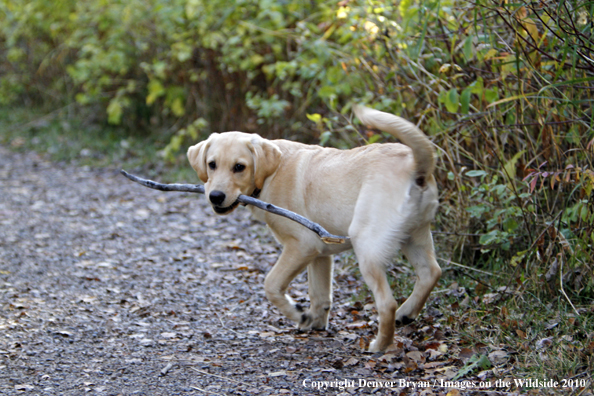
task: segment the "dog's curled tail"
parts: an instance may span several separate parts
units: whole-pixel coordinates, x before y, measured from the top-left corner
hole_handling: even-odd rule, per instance
[[[416,173],[415,180],[418,186],[425,187],[427,175],[432,175],[435,163],[434,149],[428,137],[412,123],[402,118],[395,115],[383,112],[359,105],[354,105],[353,111],[362,123],[370,127],[378,129],[391,134],[402,141],[406,145],[412,149],[414,158]]]

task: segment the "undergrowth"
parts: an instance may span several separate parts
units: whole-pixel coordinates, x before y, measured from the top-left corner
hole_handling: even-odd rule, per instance
[[[75,166],[105,167],[115,169],[137,170],[147,177],[157,177],[166,180],[170,178],[195,182],[195,173],[185,165],[185,161],[180,157],[176,163],[163,161],[163,148],[167,146],[171,136],[156,130],[151,133],[134,134],[120,126],[100,125],[88,120],[88,111],[71,111],[64,109],[49,112],[43,108],[14,108],[0,107],[0,144],[16,151],[34,151],[46,156],[49,160]]]

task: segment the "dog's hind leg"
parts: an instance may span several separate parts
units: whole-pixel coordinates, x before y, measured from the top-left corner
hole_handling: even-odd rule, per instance
[[[376,307],[379,317],[378,333],[376,339],[369,345],[369,352],[376,352],[384,350],[393,343],[395,327],[395,313],[398,305],[392,294],[392,291],[388,282],[383,262],[374,260],[373,257],[366,256],[356,249],[357,256],[359,261],[359,267],[365,281],[373,293]]]
[[[296,243],[291,244],[286,244],[278,260],[266,277],[264,286],[267,299],[281,311],[286,316],[290,319],[298,323],[306,320],[307,316],[302,307],[294,302],[289,296],[285,294],[291,281],[300,273],[304,270],[307,265],[313,261],[318,252],[312,252],[304,256],[303,249],[300,244]]]
[[[374,295],[375,304],[379,317],[378,333],[376,339],[369,345],[369,352],[383,351],[393,343],[395,327],[395,313],[398,305],[393,296],[386,274],[386,265],[390,256],[391,250],[385,247],[392,245],[390,235],[384,232],[376,232],[382,228],[382,220],[362,225],[358,224],[352,225],[349,231],[355,253],[359,262],[359,267],[364,280]]]
[[[410,239],[401,245],[403,252],[415,270],[417,278],[413,292],[396,313],[396,323],[401,324],[406,324],[412,322],[417,316],[423,307],[430,293],[437,283],[441,276],[441,269],[436,261],[435,256],[432,238],[429,224],[412,233]]]
[[[319,256],[308,266],[308,278],[310,302],[311,306],[305,317],[300,324],[300,328],[303,330],[315,329],[320,330],[326,328],[328,323],[328,317],[332,304],[332,280],[333,269],[331,256]]]

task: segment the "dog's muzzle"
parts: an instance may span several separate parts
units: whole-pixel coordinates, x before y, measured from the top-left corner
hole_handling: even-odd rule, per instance
[[[226,194],[221,191],[215,190],[209,193],[209,199],[213,207],[213,210],[218,214],[225,214],[230,212],[238,206],[239,202],[235,201],[232,205],[225,207],[220,206],[226,200]]]

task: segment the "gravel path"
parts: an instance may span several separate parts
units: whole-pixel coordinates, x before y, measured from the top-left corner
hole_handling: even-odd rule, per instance
[[[77,395],[137,395],[328,394],[391,393],[378,387],[359,387],[359,379],[392,379],[453,378],[454,350],[445,351],[440,340],[448,333],[429,317],[400,330],[395,347],[387,354],[366,355],[363,349],[376,331],[376,318],[369,294],[352,273],[353,264],[336,264],[335,301],[329,331],[301,334],[264,299],[263,278],[281,251],[262,225],[250,220],[249,212],[242,207],[226,218],[214,215],[203,197],[189,194],[156,192],[127,181],[113,169],[92,169],[54,164],[33,153],[17,154],[0,147],[0,394]],[[345,389],[315,390],[310,381],[335,381],[345,379],[357,381],[357,386]],[[291,291],[295,299],[306,302],[306,277],[302,274]],[[430,307],[427,311],[437,318],[440,312]],[[346,255],[340,262],[351,262]]]

